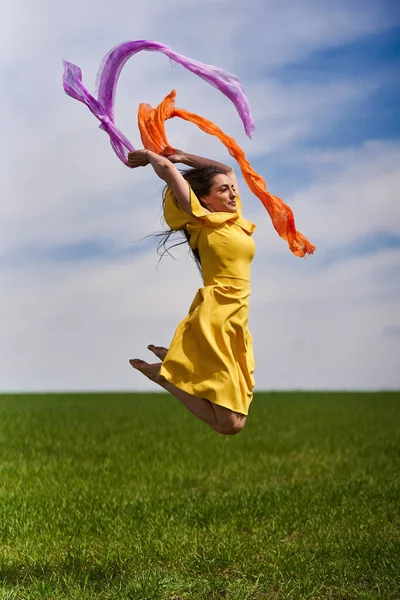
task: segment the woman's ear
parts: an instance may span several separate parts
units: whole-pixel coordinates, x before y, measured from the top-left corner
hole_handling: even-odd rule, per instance
[[[208,203],[209,205],[208,201],[208,197],[200,197],[200,201],[203,206],[208,209],[209,208]]]

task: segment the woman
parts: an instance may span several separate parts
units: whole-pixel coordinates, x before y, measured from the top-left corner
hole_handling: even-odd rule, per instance
[[[248,300],[250,292],[250,265],[256,248],[251,236],[256,226],[241,216],[241,206],[235,173],[231,168],[218,162],[181,152],[167,158],[147,150],[139,150],[128,154],[128,166],[134,168],[151,164],[155,172],[168,185],[164,197],[164,217],[170,228],[184,233],[200,266],[205,286],[198,290],[187,316],[178,326],[169,349],[151,345],[147,347],[162,361],[151,365],[140,359],[129,360],[131,365],[173,395],[193,414],[221,434],[234,435],[243,430],[252,398],[254,363],[252,341],[248,328]],[[182,163],[193,168],[183,173],[175,167],[175,163]]]

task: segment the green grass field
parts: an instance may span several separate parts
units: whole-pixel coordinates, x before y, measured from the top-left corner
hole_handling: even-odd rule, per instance
[[[332,600],[376,599],[395,600],[400,598],[399,510],[400,506],[400,393],[261,393],[255,396],[245,429],[235,437],[221,436],[193,417],[175,399],[163,394],[85,394],[0,396],[0,600],[76,599],[187,600],[313,599]]]

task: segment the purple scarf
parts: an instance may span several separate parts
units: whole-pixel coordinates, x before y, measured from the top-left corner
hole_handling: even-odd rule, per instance
[[[126,150],[134,152],[134,148],[127,138],[115,125],[114,99],[119,76],[124,65],[129,58],[141,50],[162,52],[175,62],[179,63],[186,68],[217,88],[229,98],[235,106],[244,125],[246,134],[251,138],[251,133],[255,127],[251,114],[249,104],[240,81],[236,76],[222,69],[196,61],[175,52],[167,46],[158,42],[149,40],[137,40],[118,45],[109,52],[103,60],[97,75],[97,100],[87,91],[82,82],[82,73],[79,67],[67,61],[63,61],[64,67],[63,86],[66,93],[77,100],[87,105],[89,109],[101,122],[100,128],[109,134],[112,147],[122,162],[126,163]]]

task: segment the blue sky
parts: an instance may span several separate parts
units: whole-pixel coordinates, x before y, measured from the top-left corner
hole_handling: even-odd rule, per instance
[[[301,0],[297,3],[269,0],[237,0],[215,0],[209,6],[190,0],[157,1],[143,7],[121,0],[112,6],[100,0],[95,9],[76,0],[55,9],[50,0],[41,0],[30,9],[20,0],[9,6],[3,22],[1,76],[7,83],[4,111],[5,144],[1,163],[4,199],[1,205],[0,280],[2,285],[0,337],[0,390],[154,389],[129,368],[128,358],[146,355],[147,343],[168,344],[178,323],[185,315],[201,280],[183,247],[176,251],[176,261],[165,257],[159,266],[153,243],[132,243],[159,230],[161,183],[147,168],[133,174],[116,159],[103,132],[87,109],[62,93],[62,58],[82,66],[84,85],[93,93],[96,71],[104,54],[117,43],[131,39],[157,39],[176,51],[234,72],[242,79],[257,124],[252,141],[246,138],[235,109],[223,95],[161,55],[141,53],[126,64],[117,91],[117,124],[137,146],[136,111],[141,100],[156,104],[174,87],[178,92],[177,105],[212,119],[243,146],[254,167],[266,178],[270,191],[284,199],[294,210],[298,228],[317,245],[317,253],[303,262],[292,255],[276,234],[261,203],[240,183],[246,217],[257,224],[251,310],[258,389],[359,389],[400,388],[400,378],[395,358],[400,354],[399,275],[400,98],[400,11],[394,2]],[[191,152],[233,163],[219,143],[184,123],[168,123],[170,142]],[[189,24],[195,20],[198,33],[194,36]]]
[[[396,29],[392,32],[368,36],[364,39],[348,44],[343,47],[320,52],[305,62],[281,69],[277,75],[282,82],[289,82],[294,79],[305,81],[322,81],[327,77],[341,76],[349,80],[367,77],[381,81],[379,87],[366,98],[360,100],[359,110],[352,110],[344,114],[333,131],[322,137],[317,135],[315,141],[311,140],[311,144],[338,147],[360,143],[366,138],[376,137],[380,139],[397,139],[400,134],[400,119],[398,113],[398,107],[400,103],[400,76],[399,72],[400,54],[400,29]]]

